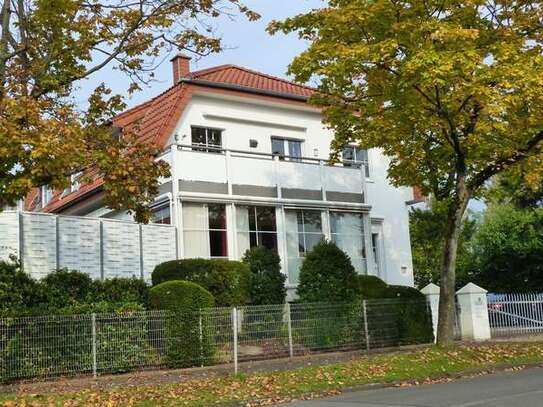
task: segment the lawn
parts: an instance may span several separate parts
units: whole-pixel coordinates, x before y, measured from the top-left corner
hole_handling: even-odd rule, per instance
[[[543,343],[503,343],[495,344],[454,346],[446,349],[431,347],[408,351],[357,358],[356,360],[324,366],[308,367],[287,371],[194,380],[175,384],[150,385],[134,387],[127,386],[101,392],[88,390],[58,395],[0,395],[0,404],[7,406],[39,406],[43,405],[82,406],[90,405],[101,406],[119,406],[123,405],[152,406],[159,405],[182,406],[237,405],[253,406],[260,405],[268,405],[301,397],[308,398],[338,393],[345,389],[372,383],[389,383],[410,384],[455,376],[464,372],[503,366],[543,362]]]

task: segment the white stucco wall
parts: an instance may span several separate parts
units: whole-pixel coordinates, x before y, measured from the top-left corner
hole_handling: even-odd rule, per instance
[[[232,183],[269,186],[280,184],[284,187],[318,189],[323,178],[331,190],[360,193],[366,183],[366,202],[372,206],[370,217],[380,222],[382,233],[382,257],[380,275],[390,284],[413,285],[412,262],[409,235],[408,209],[406,202],[413,198],[411,188],[395,188],[387,180],[388,159],[377,150],[370,150],[369,155],[370,177],[364,181],[361,170],[338,167],[323,167],[319,177],[318,163],[294,163],[287,161],[275,162],[269,159],[254,157],[232,157],[228,169],[225,156],[189,151],[179,151],[176,159],[177,175],[190,180],[200,180],[224,183],[228,177]],[[177,134],[179,144],[191,145],[191,126],[209,127],[222,129],[222,148],[271,154],[271,136],[298,139],[302,140],[302,157],[328,160],[333,133],[322,124],[320,113],[312,108],[278,103],[272,104],[254,99],[246,99],[206,94],[196,94],[185,109],[167,145],[173,144]],[[123,220],[132,219],[130,215],[120,212],[110,212],[100,209],[90,214],[94,216],[105,216]],[[249,144],[250,139],[257,140],[258,146],[252,149]],[[171,156],[167,154],[162,157],[171,162]]]
[[[382,219],[383,244],[384,248],[384,264],[386,277],[388,284],[409,285],[414,285],[412,258],[409,231],[409,218],[407,202],[413,199],[413,193],[412,188],[397,188],[391,185],[387,178],[388,158],[383,156],[379,151],[374,149],[369,152],[370,172],[370,178],[366,183],[368,203],[372,206],[371,213],[372,219]]]
[[[271,136],[302,139],[302,156],[326,160],[329,156],[333,133],[322,124],[321,115],[317,112],[286,105],[282,107],[243,102],[232,98],[197,95],[189,103],[182,116],[171,139],[177,134],[180,144],[191,144],[191,126],[213,127],[223,129],[223,148],[238,150],[246,150],[271,154]],[[407,201],[413,200],[412,188],[397,188],[391,185],[387,178],[388,158],[383,156],[379,150],[374,149],[369,152],[370,176],[366,181],[366,200],[372,207],[370,215],[372,219],[382,220],[383,244],[383,261],[381,274],[390,284],[413,285],[413,277]],[[311,177],[292,173],[290,176],[294,181],[298,176],[308,184],[315,184]],[[208,178],[219,182],[224,180],[225,174],[210,173]],[[249,139],[258,140],[258,148],[249,148]],[[250,171],[240,171],[248,177],[252,177]],[[356,185],[350,185],[344,190],[352,190]],[[180,161],[180,165],[191,166],[186,162]],[[224,159],[218,155],[217,160]]]

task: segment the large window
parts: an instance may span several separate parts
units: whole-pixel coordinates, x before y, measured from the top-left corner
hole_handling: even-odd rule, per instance
[[[238,250],[240,258],[250,247],[260,246],[264,246],[272,250],[277,251],[277,231],[276,224],[275,207],[255,206],[236,206],[236,220],[238,235]]]
[[[194,151],[201,151],[219,153],[221,152],[222,144],[222,131],[218,129],[209,128],[201,127],[191,127],[191,143]]]
[[[300,210],[286,210],[285,214],[287,241],[287,258],[289,279],[289,283],[294,284],[298,282],[299,270],[304,257],[318,242],[324,238],[322,223],[322,212],[315,210]]]
[[[272,154],[278,156],[283,160],[287,155],[289,160],[294,161],[299,161],[302,157],[302,140],[289,139],[277,137],[272,137],[271,140],[272,150]]]
[[[364,222],[363,215],[359,213],[337,212],[330,212],[330,224],[331,240],[336,243],[338,247],[348,254],[355,269],[359,274],[366,274],[366,258],[365,245]]]
[[[152,223],[161,224],[171,224],[171,220],[170,207],[171,206],[167,205],[152,210],[151,221]]]
[[[370,176],[368,158],[368,151],[352,145],[344,147],[342,154],[343,165],[347,167],[355,166],[359,167],[364,166],[366,178]]]
[[[225,204],[213,204],[183,203],[183,225],[184,247],[184,255],[188,258],[224,258],[228,257]]]

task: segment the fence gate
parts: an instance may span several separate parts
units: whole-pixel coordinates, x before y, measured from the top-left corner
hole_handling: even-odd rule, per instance
[[[543,293],[511,293],[507,294],[488,294],[487,299],[490,328],[492,337],[501,337],[523,335],[530,335],[543,334]]]

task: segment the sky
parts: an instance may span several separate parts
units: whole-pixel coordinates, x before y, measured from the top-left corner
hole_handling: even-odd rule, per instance
[[[317,8],[323,5],[323,0],[245,0],[244,3],[251,9],[261,14],[262,18],[255,22],[248,22],[245,17],[239,16],[233,19],[227,18],[219,18],[214,25],[217,32],[223,39],[224,51],[218,54],[214,54],[192,61],[192,69],[195,70],[223,64],[235,64],[280,77],[286,77],[287,68],[292,59],[306,48],[307,44],[303,41],[299,40],[296,34],[270,36],[265,30],[269,22],[276,19],[282,19]],[[81,90],[78,94],[77,104],[84,105],[91,91],[102,82],[106,83],[115,93],[125,95],[129,82],[125,75],[110,69],[106,69],[95,75],[81,84]],[[172,71],[168,57],[155,71],[155,82],[125,100],[129,107],[141,103],[158,94],[172,85]]]

